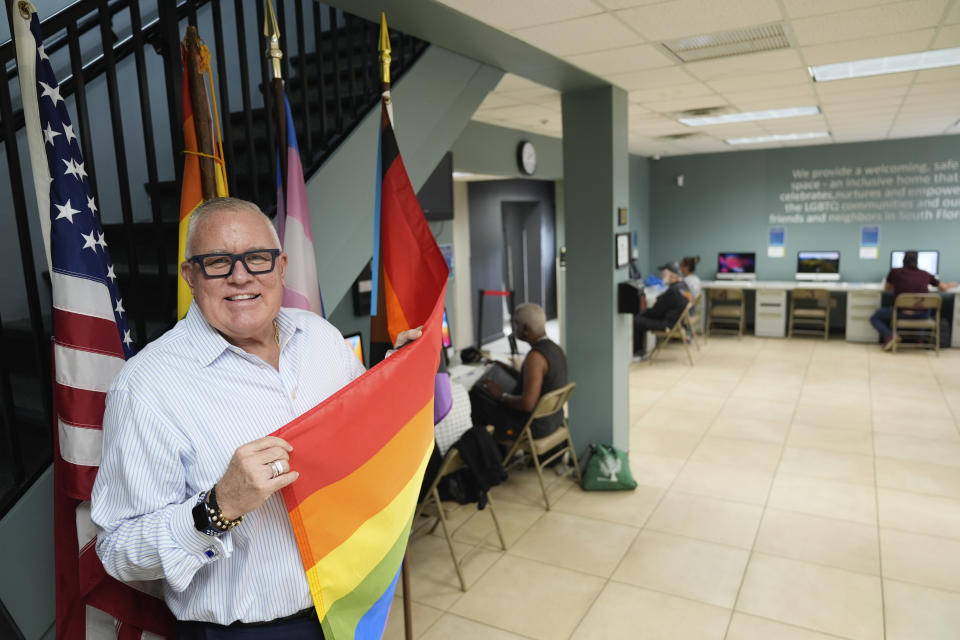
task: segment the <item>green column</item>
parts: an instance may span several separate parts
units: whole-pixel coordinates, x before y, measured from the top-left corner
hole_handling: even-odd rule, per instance
[[[570,423],[577,450],[592,442],[612,444],[625,450],[629,448],[629,381],[631,316],[616,313],[616,284],[628,277],[627,268],[615,268],[615,232],[628,232],[628,226],[617,226],[617,207],[627,207],[629,202],[627,94],[621,88],[607,87],[564,93],[562,97],[564,184],[564,217],[567,258],[565,303],[566,343],[570,379],[578,384],[570,402]]]

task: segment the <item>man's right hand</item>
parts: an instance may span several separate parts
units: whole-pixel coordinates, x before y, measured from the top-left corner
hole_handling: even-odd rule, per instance
[[[272,436],[267,436],[240,446],[235,452],[224,475],[216,485],[217,502],[224,517],[229,520],[233,520],[256,509],[274,493],[298,479],[300,473],[290,470],[289,455],[293,447],[283,439]],[[282,465],[282,473],[274,478],[272,464],[276,460]]]

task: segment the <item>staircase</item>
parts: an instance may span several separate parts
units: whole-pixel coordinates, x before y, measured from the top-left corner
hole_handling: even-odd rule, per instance
[[[148,140],[124,140],[128,159],[146,149],[154,164],[147,182],[129,187],[130,211],[102,222],[138,349],[164,332],[176,322],[177,243],[182,162],[179,155],[182,122],[179,115],[180,57],[178,42],[187,24],[198,24],[214,58],[219,105],[225,104],[230,87],[243,86],[243,109],[221,114],[230,194],[256,202],[269,216],[275,214],[276,155],[272,95],[262,56],[262,2],[251,17],[253,3],[203,0],[154,0],[113,0],[108,2],[109,28],[101,24],[100,1],[82,0],[43,21],[46,52],[77,77],[61,78],[61,94],[76,105],[87,102],[87,86],[100,85],[105,74],[130,72],[137,58],[158,53],[163,57],[165,88],[158,77],[140,80],[144,72],[137,63],[138,86],[124,86],[122,95],[109,98],[122,104],[124,117],[139,122],[137,89],[147,82],[152,92],[166,91],[167,117],[174,153],[162,153]],[[316,172],[378,102],[380,95],[378,47],[379,25],[310,0],[274,0],[281,25],[281,47],[293,53],[284,57],[284,74],[306,179]],[[29,305],[20,312],[29,319],[0,322],[0,392],[5,388],[0,438],[0,515],[4,514],[47,465],[51,457],[49,378],[50,300],[49,277],[39,265],[35,274],[23,268]],[[2,141],[14,140],[24,121],[15,99],[19,94],[12,43],[0,44],[0,60],[11,70],[0,90]],[[29,233],[33,196],[28,167],[11,166],[11,200],[19,233]],[[392,78],[398,81],[428,47],[426,42],[392,31]],[[217,49],[217,43],[232,41],[221,25],[236,27],[236,42],[256,41],[246,67]],[[124,189],[113,167],[97,163],[97,187],[101,202],[106,192]],[[98,50],[85,56],[79,44],[98,34],[116,58],[112,68]],[[75,128],[88,140],[90,128],[109,114],[76,111]],[[11,233],[14,226],[12,214],[6,222]],[[160,180],[163,175],[177,175],[177,180]],[[150,211],[148,221],[134,216]],[[213,33],[202,31],[212,21]],[[12,179],[18,170],[25,179]],[[154,107],[152,119],[162,117]]]

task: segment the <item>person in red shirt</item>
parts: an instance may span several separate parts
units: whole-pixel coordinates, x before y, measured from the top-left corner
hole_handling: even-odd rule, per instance
[[[893,292],[895,297],[902,293],[927,293],[931,285],[942,291],[947,290],[958,286],[956,282],[942,283],[933,275],[918,268],[918,251],[905,251],[902,268],[894,268],[889,271],[884,286],[885,290]],[[883,350],[890,350],[897,339],[892,332],[891,327],[893,307],[881,307],[871,317],[870,323],[880,334],[883,340]],[[922,314],[930,312],[919,311],[913,313]]]

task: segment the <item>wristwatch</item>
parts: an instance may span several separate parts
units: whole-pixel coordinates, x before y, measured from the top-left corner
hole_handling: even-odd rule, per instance
[[[207,491],[202,491],[199,495],[197,504],[192,508],[192,514],[196,530],[207,535],[214,536],[218,536],[224,532],[214,527],[207,506],[206,501]]]

